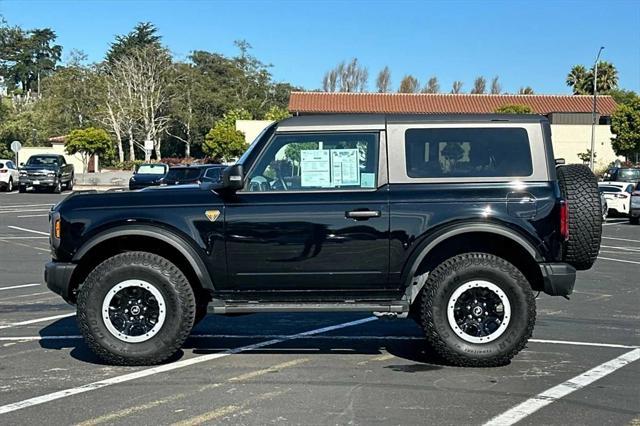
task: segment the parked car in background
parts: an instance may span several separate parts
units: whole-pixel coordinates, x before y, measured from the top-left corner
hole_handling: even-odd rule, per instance
[[[629,218],[631,224],[638,225],[640,222],[640,182],[638,182],[633,193],[631,195]]]
[[[169,169],[168,165],[163,163],[146,163],[140,165],[129,180],[129,189],[132,190],[141,189],[150,186],[155,186],[160,185],[160,181],[167,173]]]
[[[170,167],[168,172],[165,177],[161,180],[161,185],[176,185],[195,184],[205,182],[210,182],[214,183],[220,181],[221,173],[227,166],[220,164],[207,164],[205,165],[196,165],[176,166]]]
[[[602,213],[603,221],[608,217],[608,204],[603,192],[600,192],[601,202]]]
[[[634,167],[612,167],[605,172],[603,176],[603,181],[608,182],[628,182],[635,183],[640,181],[640,168]]]
[[[20,182],[19,191],[23,193],[29,188],[36,190],[45,189],[55,193],[60,193],[63,188],[70,190],[73,188],[74,174],[74,166],[66,162],[64,156],[52,154],[37,154],[30,157],[25,164],[20,164]]]
[[[631,195],[634,190],[635,185],[627,182],[599,182],[598,184],[600,192],[605,196],[609,211],[613,211],[619,214],[628,215],[630,210]]]
[[[11,192],[19,181],[19,172],[12,160],[0,159],[0,186],[3,191]]]

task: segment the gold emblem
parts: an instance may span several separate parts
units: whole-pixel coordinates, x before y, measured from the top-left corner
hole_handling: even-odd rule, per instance
[[[205,211],[205,213],[206,217],[212,222],[215,222],[219,216],[220,215],[220,211],[218,210],[209,210]]]

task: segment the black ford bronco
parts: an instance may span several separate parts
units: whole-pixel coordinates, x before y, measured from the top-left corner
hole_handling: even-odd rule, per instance
[[[221,182],[127,192],[72,194],[51,210],[52,261],[46,265],[45,278],[49,288],[77,307],[77,319],[88,344],[102,359],[115,364],[137,365],[163,362],[179,349],[195,324],[207,314],[275,312],[361,311],[414,319],[424,328],[427,345],[451,364],[465,366],[495,366],[507,363],[531,337],[535,319],[535,292],[564,296],[571,294],[578,270],[590,269],[599,252],[602,218],[596,177],[584,166],[555,165],[549,124],[545,117],[512,115],[403,116],[399,115],[320,115],[293,117],[267,127],[235,165],[226,168]]]

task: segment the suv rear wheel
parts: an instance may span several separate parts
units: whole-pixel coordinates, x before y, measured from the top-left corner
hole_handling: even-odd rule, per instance
[[[525,345],[532,333],[535,321],[535,300],[529,282],[517,268],[502,258],[487,253],[467,253],[452,257],[441,264],[431,272],[419,300],[419,323],[424,329],[429,346],[447,361],[457,366],[489,367],[507,364]]]
[[[110,364],[125,365],[144,365],[160,363],[176,353],[188,336],[193,325],[196,307],[195,299],[192,289],[183,273],[172,263],[160,256],[144,252],[126,252],[112,257],[104,261],[91,272],[80,289],[77,308],[79,326],[91,349],[101,358]]]

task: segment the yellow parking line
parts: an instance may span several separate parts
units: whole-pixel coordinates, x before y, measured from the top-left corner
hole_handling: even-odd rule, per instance
[[[173,426],[187,426],[198,425],[230,415],[239,412],[250,412],[249,405],[261,401],[273,398],[285,393],[289,390],[284,391],[278,391],[265,393],[254,398],[251,398],[242,404],[238,405],[229,405],[217,408],[208,412],[173,424]]]
[[[228,382],[236,382],[248,380],[269,373],[277,372],[278,370],[286,368],[295,366],[303,363],[309,361],[309,359],[297,359],[272,366],[265,369],[253,371],[239,376],[234,377],[229,379]]]
[[[112,413],[85,421],[78,424],[77,426],[91,426],[106,423],[110,423],[129,416],[155,407],[187,396],[183,394],[179,394],[168,398],[156,400],[145,404],[131,407]]]
[[[357,365],[364,365],[368,363],[369,362],[380,361],[384,361],[389,360],[395,358],[395,356],[387,353],[387,354],[378,355],[378,356],[357,363]]]

